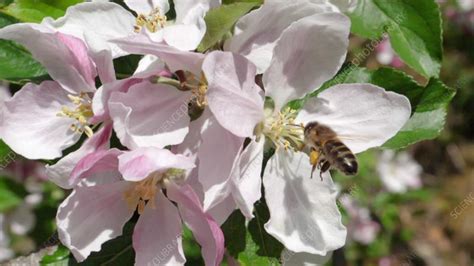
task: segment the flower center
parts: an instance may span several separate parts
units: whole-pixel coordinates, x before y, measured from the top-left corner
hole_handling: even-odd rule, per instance
[[[277,113],[272,112],[266,116],[262,132],[266,137],[272,141],[276,149],[284,148],[286,150],[290,149],[294,151],[300,151],[304,145],[304,126],[301,124],[295,124],[295,120],[297,113],[296,111],[289,108],[285,108],[285,109]]]
[[[148,31],[152,33],[156,32],[160,29],[164,28],[166,24],[167,18],[164,14],[161,14],[161,12],[159,8],[154,8],[148,15],[140,14],[137,16],[136,21],[136,25],[134,26],[134,30],[137,34],[141,31],[142,27],[145,27]]]
[[[93,116],[92,105],[92,101],[88,94],[82,91],[79,95],[73,95],[69,94],[68,97],[75,106],[74,110],[69,108],[70,107],[64,106],[62,107],[60,112],[57,115],[61,117],[66,117],[71,118],[76,120],[71,126],[71,130],[75,132],[80,134],[85,133],[89,137],[93,136],[93,131],[91,127],[88,126],[88,119]]]
[[[176,169],[172,168],[164,173],[160,172],[155,172],[151,174],[143,180],[138,182],[133,182],[129,189],[124,192],[124,198],[128,205],[131,210],[137,209],[139,214],[143,213],[146,206],[149,203],[154,210],[156,208],[155,203],[155,196],[158,189],[166,188],[167,184],[172,181],[176,183],[182,182],[185,177],[185,171],[181,169]]]
[[[185,72],[183,80],[181,82],[181,87],[185,90],[190,90],[193,95],[192,102],[196,103],[199,108],[204,109],[207,105],[207,94],[208,86],[207,79],[202,71],[199,78],[191,72]]]

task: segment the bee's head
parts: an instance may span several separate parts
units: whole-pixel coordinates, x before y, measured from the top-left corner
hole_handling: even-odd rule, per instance
[[[304,130],[304,134],[306,138],[307,137],[312,134],[316,135],[318,134],[316,129],[319,124],[318,122],[310,122],[305,126]]]
[[[316,146],[321,144],[320,143],[319,130],[317,130],[319,123],[317,122],[310,122],[305,126],[304,131],[304,135],[305,143],[309,144],[313,146],[316,145]]]
[[[321,145],[324,141],[328,139],[333,138],[337,135],[336,134],[332,129],[325,125],[318,122],[312,121],[314,122],[310,122],[305,126],[304,131],[304,135],[306,143],[307,142],[313,143],[316,145]]]

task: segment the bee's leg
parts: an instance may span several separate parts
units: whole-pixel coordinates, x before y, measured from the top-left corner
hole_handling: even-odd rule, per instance
[[[322,174],[328,171],[331,165],[330,165],[329,161],[324,160],[324,163],[322,163],[320,174],[321,182],[323,179]]]
[[[320,157],[320,153],[314,149],[312,149],[312,151],[310,153],[310,164],[312,165],[311,178],[312,178],[314,172],[319,163],[318,164]]]

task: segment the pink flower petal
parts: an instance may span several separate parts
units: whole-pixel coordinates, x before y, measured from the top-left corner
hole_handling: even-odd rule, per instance
[[[144,212],[140,217],[135,227],[133,235],[133,246],[136,254],[135,259],[135,265],[184,265],[185,261],[182,245],[182,224],[180,216],[177,209],[161,192],[156,193],[155,202],[156,209],[149,206],[145,208]]]
[[[182,92],[171,86],[162,84],[153,84],[147,81],[131,86],[127,93],[116,92],[112,93],[109,102],[109,111],[114,123],[114,128],[121,143],[130,148],[144,147],[148,146],[163,147],[181,143],[188,132],[188,127],[190,119],[187,113],[188,107],[188,103],[191,98],[191,92]]]
[[[104,84],[97,91],[94,95],[92,102],[92,107],[94,115],[94,121],[102,121],[110,119],[108,102],[109,102],[110,97],[113,92],[127,92],[130,87],[134,85],[143,81],[142,79],[132,78],[127,79],[119,80]]]
[[[173,73],[178,70],[186,70],[196,74],[201,73],[201,66],[205,56],[204,54],[182,51],[162,43],[158,43],[154,42],[144,35],[136,35],[127,38],[119,39],[112,41],[117,44],[118,44],[121,48],[130,53],[143,54],[150,54],[155,55],[165,62]]]
[[[166,149],[162,149],[150,147],[138,148],[132,151],[126,152],[119,156],[119,170],[122,174],[124,179],[130,181],[140,181],[147,177],[154,172],[164,172],[172,168],[187,170],[189,170],[195,167],[193,160],[182,155],[176,155]]]
[[[134,33],[133,32],[135,21],[135,17],[127,10],[118,4],[106,1],[95,1],[91,2],[80,3],[69,7],[64,16],[55,20],[47,16],[41,24],[60,32],[74,36],[85,41],[92,52],[94,58],[103,51],[107,51],[112,54],[112,58],[116,58],[128,54],[116,45],[110,42],[111,39],[122,38]]]
[[[114,182],[122,180],[121,175],[118,169],[118,156],[124,153],[116,148],[108,150],[99,150],[91,153],[81,159],[73,170],[68,181],[70,186],[73,186],[79,182],[79,185],[84,185],[88,186],[92,183],[94,185]],[[87,182],[80,182],[86,178]]]
[[[81,262],[87,258],[91,252],[99,251],[102,244],[121,235],[123,226],[132,217],[133,213],[128,207],[123,197],[123,193],[130,184],[124,181],[100,186],[84,187],[77,187],[72,193],[59,207],[56,219],[58,230],[59,238],[64,245],[71,251],[76,259]]]
[[[220,265],[224,254],[224,236],[219,226],[210,215],[204,212],[197,196],[190,186],[186,186],[178,187],[172,184],[167,188],[168,196],[169,198],[177,203],[183,220],[193,233],[196,240],[201,246],[201,251],[206,265]]]
[[[3,111],[4,118],[1,130],[3,141],[17,153],[29,159],[54,159],[60,157],[63,150],[72,145],[80,138],[80,135],[72,131],[70,127],[75,121],[74,119],[63,117],[57,115],[61,110],[62,106],[67,106],[72,109],[74,107],[68,98],[68,94],[58,83],[50,81],[44,81],[39,85],[28,83],[10,99],[5,101]]]
[[[256,124],[263,120],[263,98],[261,89],[256,85],[254,80],[256,73],[255,66],[242,56],[226,52],[212,52],[206,56],[203,65],[203,71],[208,82],[208,88],[207,97],[211,111],[222,126],[234,134],[241,137],[248,137],[253,135]]]
[[[70,92],[75,93],[84,91],[89,92],[95,91],[95,87],[94,78],[96,74],[91,61],[88,57],[85,46],[80,40],[70,36],[55,33],[51,30],[41,25],[24,23],[10,25],[0,29],[0,38],[11,40],[15,41],[25,46],[32,54],[48,71],[52,78],[59,83]]]
[[[75,184],[71,182],[70,176],[73,170],[76,165],[82,158],[88,154],[98,150],[106,150],[109,146],[109,142],[112,132],[112,125],[110,124],[104,127],[95,133],[92,138],[87,139],[78,150],[70,153],[61,159],[55,164],[46,166],[46,173],[51,181],[63,188],[68,189],[72,188]]]

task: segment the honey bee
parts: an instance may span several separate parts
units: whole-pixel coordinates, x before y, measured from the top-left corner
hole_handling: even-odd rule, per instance
[[[313,166],[311,174],[311,179],[317,166],[321,170],[320,175],[322,181],[322,174],[329,170],[332,167],[340,171],[346,175],[355,175],[358,170],[358,164],[355,156],[347,146],[342,142],[334,131],[328,126],[315,122],[309,122],[304,129],[304,133],[305,143],[311,148],[310,159],[311,163]]]

